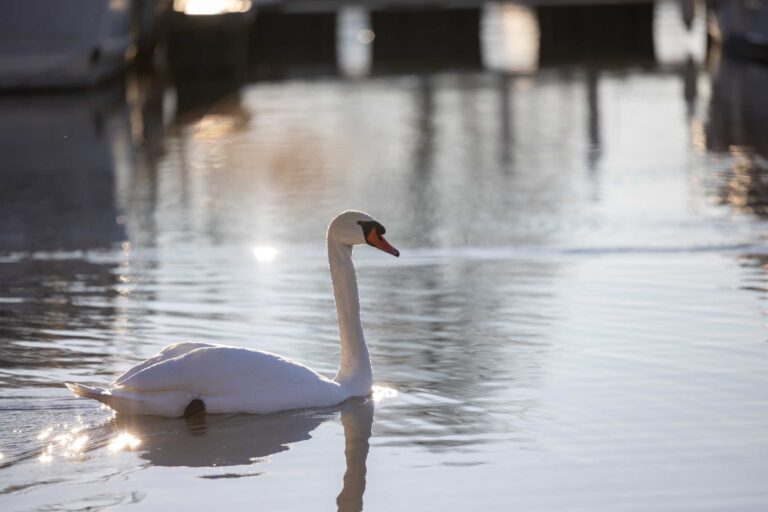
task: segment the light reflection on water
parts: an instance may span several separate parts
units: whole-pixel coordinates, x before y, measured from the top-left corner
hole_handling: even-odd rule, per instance
[[[137,449],[141,444],[141,439],[135,435],[128,432],[120,432],[109,444],[109,449],[114,452],[133,450]]]
[[[261,263],[271,263],[275,259],[278,254],[278,250],[271,246],[256,246],[252,249],[255,260]]]
[[[164,119],[163,90],[148,89],[141,131],[113,95],[60,97],[27,106],[47,115],[21,117],[19,106],[0,105],[27,145],[2,149],[4,179],[16,193],[0,203],[2,215],[0,269],[0,432],[0,501],[19,509],[105,507],[129,502],[158,507],[172,497],[179,507],[204,508],[224,492],[234,508],[258,498],[263,509],[307,509],[306,499],[322,508],[386,510],[400,509],[537,508],[543,510],[756,509],[766,506],[766,333],[765,157],[758,118],[745,133],[732,121],[753,112],[736,100],[761,101],[765,74],[746,64],[727,61],[710,77],[694,68],[626,69],[549,69],[527,76],[461,73],[373,78],[354,83],[324,79],[252,84],[193,115],[182,111]],[[386,259],[363,247],[355,252],[363,314],[377,383],[372,402],[266,416],[224,415],[181,420],[115,418],[99,405],[72,398],[59,383],[69,380],[103,382],[170,342],[184,340],[229,343],[284,353],[331,375],[336,370],[338,341],[322,240],[327,221],[342,208],[363,208],[382,220],[403,258]],[[43,155],[34,141],[44,123],[54,134],[79,133],[85,149],[74,156],[55,144]],[[41,169],[57,164],[61,179],[30,183],[16,165],[32,153]],[[100,201],[48,205],[57,190]],[[102,120],[98,130],[88,116],[70,116],[83,110]],[[35,213],[25,209],[29,201],[48,206]]]

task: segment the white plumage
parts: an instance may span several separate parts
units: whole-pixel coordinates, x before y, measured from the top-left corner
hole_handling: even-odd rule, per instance
[[[106,388],[70,383],[65,384],[76,395],[94,399],[104,403],[119,413],[137,415],[182,416],[194,400],[209,413],[243,412],[260,414],[284,410],[335,405],[353,396],[365,396],[371,393],[372,371],[360,320],[358,292],[354,268],[351,261],[352,245],[366,243],[395,255],[400,254],[381,237],[385,230],[380,224],[362,212],[346,211],[334,218],[328,228],[327,241],[331,274],[339,324],[341,353],[340,369],[334,379],[327,378],[304,365],[272,353],[250,349],[203,343],[179,343],[167,346],[158,354],[133,367],[121,375]]]

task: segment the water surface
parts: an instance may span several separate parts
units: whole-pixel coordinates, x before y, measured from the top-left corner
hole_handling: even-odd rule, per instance
[[[253,83],[189,113],[178,110],[180,90],[146,79],[128,81],[126,103],[120,86],[95,94],[0,100],[0,215],[0,454],[0,506],[5,510],[100,510],[133,503],[144,510],[205,509],[215,506],[285,510],[428,510],[764,510],[768,505],[768,366],[765,154],[758,144],[766,113],[742,103],[767,83],[765,68],[725,60],[709,74],[696,63],[651,67],[551,67],[532,73],[455,72],[391,75],[351,80],[333,77]],[[395,259],[366,247],[355,250],[364,322],[379,391],[374,398],[326,410],[290,412],[267,416],[225,415],[191,419],[117,418],[96,403],[71,397],[63,380],[102,383],[171,342],[184,340],[224,343],[276,351],[333,375],[338,361],[338,341],[323,238],[327,220],[344,208],[363,208],[381,221],[403,257]],[[738,123],[750,111],[749,130]]]

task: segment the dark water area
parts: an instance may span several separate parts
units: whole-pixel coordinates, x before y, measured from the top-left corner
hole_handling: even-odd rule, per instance
[[[130,505],[149,510],[259,507],[268,510],[764,510],[768,504],[768,373],[768,146],[768,67],[707,52],[702,12],[687,26],[675,1],[633,6],[636,12],[602,10],[557,39],[564,19],[581,20],[587,11],[499,4],[439,14],[344,9],[336,14],[267,12],[205,47],[243,45],[220,61],[195,57],[195,38],[169,41],[168,69],[128,75],[93,91],[2,96],[0,104],[0,504],[3,510],[101,510]],[[372,397],[331,408],[266,415],[212,415],[181,419],[116,417],[97,403],[72,397],[63,381],[103,384],[171,342],[190,341],[230,344],[277,352],[332,376],[338,365],[338,337],[324,245],[325,227],[332,216],[348,207],[365,210],[387,225],[387,237],[403,254],[398,260],[362,247],[355,251],[363,318],[377,387]],[[593,35],[585,29],[619,15],[626,30]]]

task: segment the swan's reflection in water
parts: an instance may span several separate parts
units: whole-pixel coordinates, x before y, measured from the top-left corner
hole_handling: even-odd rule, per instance
[[[373,417],[373,401],[367,400],[363,402],[350,402],[343,404],[341,412],[341,420],[344,428],[346,468],[343,480],[343,487],[337,498],[338,511],[361,511],[363,507],[363,496],[366,484],[366,462],[369,449],[369,440],[371,436]]]
[[[311,432],[332,415],[320,415],[308,413],[294,413],[261,416],[237,415],[200,415],[179,420],[151,417],[115,417],[115,424],[119,434],[116,439],[128,433],[141,440],[139,456],[155,466],[172,467],[216,467],[248,465],[270,455],[287,450],[288,445],[311,438]]]
[[[129,435],[142,443],[138,447],[139,457],[155,466],[176,467],[219,467],[252,465],[269,456],[289,449],[290,445],[310,439],[312,431],[326,421],[335,419],[339,413],[344,430],[346,467],[341,491],[337,498],[338,511],[362,511],[366,477],[366,465],[373,420],[374,400],[352,399],[332,409],[308,410],[262,415],[199,415],[179,420],[154,417],[114,417],[115,440]],[[213,478],[232,478],[255,475],[260,473],[248,472],[244,473],[224,473]]]

